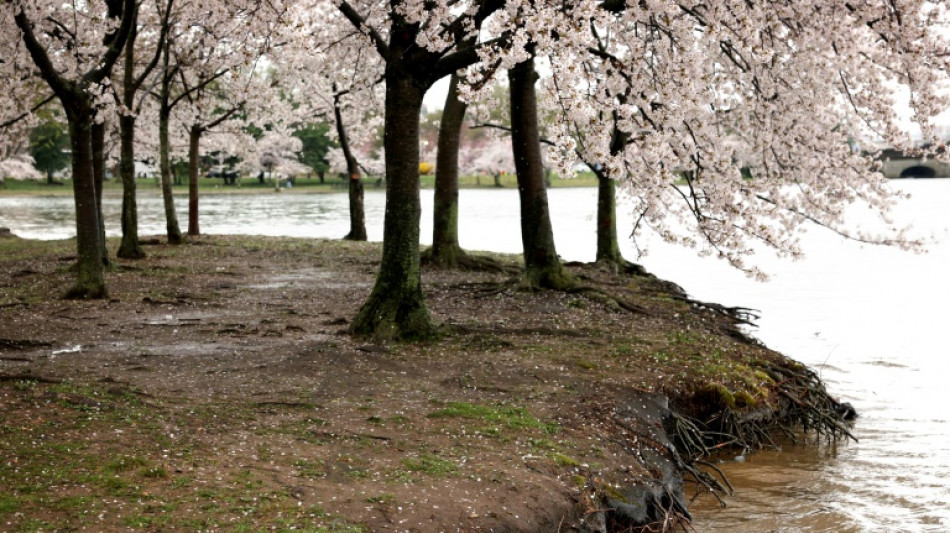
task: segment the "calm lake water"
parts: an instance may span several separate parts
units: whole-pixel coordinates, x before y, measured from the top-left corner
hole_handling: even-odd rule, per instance
[[[694,506],[698,531],[815,531],[840,532],[901,531],[950,531],[950,311],[950,208],[950,180],[897,181],[894,185],[914,196],[900,207],[897,219],[914,222],[918,235],[930,236],[929,253],[917,254],[850,243],[817,228],[805,236],[806,260],[786,263],[765,256],[757,259],[773,277],[765,283],[753,281],[723,264],[647,237],[651,253],[639,261],[659,276],[679,283],[696,298],[762,310],[757,336],[770,346],[818,369],[834,395],[855,404],[861,415],[853,431],[860,442],[802,448],[790,446],[722,464],[737,490],[726,509],[702,499]],[[346,195],[281,194],[205,196],[202,200],[202,231],[211,234],[255,234],[337,238],[348,232]],[[517,195],[515,190],[464,190],[461,195],[460,241],[464,248],[512,252],[521,251]],[[566,260],[592,260],[595,252],[594,189],[559,189],[549,191],[558,250]],[[64,238],[74,235],[72,198],[0,198],[0,224],[27,238]],[[160,198],[148,190],[140,197],[141,235],[164,233]],[[384,197],[381,191],[366,192],[369,239],[381,240]],[[109,235],[118,235],[119,197],[105,199]],[[431,191],[423,191],[423,242],[431,237]],[[622,217],[621,235],[632,221]],[[625,245],[626,257],[633,259],[632,246]]]

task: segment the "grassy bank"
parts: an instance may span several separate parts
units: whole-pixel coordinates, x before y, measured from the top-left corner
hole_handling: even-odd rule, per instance
[[[57,185],[50,185],[44,182],[8,180],[0,186],[0,195],[72,195],[72,180],[59,180]],[[199,189],[202,193],[224,194],[229,193],[246,193],[258,191],[271,191],[275,188],[273,181],[267,180],[261,184],[257,178],[243,178],[233,185],[226,185],[221,178],[200,178]],[[284,188],[285,192],[310,193],[337,193],[346,191],[347,183],[342,179],[335,177],[327,177],[322,184],[317,177],[297,177],[291,189]],[[592,187],[597,185],[596,177],[591,173],[580,173],[575,178],[565,179],[555,177],[551,178],[551,187]],[[471,175],[459,177],[459,187],[470,189],[481,188],[487,189],[496,188],[493,176],[479,176]],[[154,178],[139,178],[137,182],[137,189],[145,194],[161,192],[158,180]],[[503,188],[517,188],[516,175],[507,173],[498,180]],[[108,193],[117,193],[123,189],[120,180],[111,179],[105,181],[104,190]],[[372,177],[364,177],[366,190],[385,187],[380,180]],[[435,179],[434,175],[424,175],[420,177],[420,186],[429,190],[434,187]],[[172,186],[176,194],[186,194],[188,190],[187,184]]]
[[[613,532],[632,527],[621,504],[643,503],[647,519],[682,526],[687,514],[660,497],[683,475],[686,494],[728,491],[724,483],[694,460],[724,445],[756,446],[775,431],[808,425],[833,429],[840,423],[827,409],[809,409],[830,400],[807,369],[741,335],[735,314],[689,299],[673,285],[648,275],[624,275],[586,265],[569,266],[589,287],[583,292],[520,292],[503,273],[426,271],[423,278],[430,311],[443,326],[441,338],[414,344],[379,345],[346,335],[346,327],[373,284],[381,248],[378,244],[283,238],[214,236],[171,247],[151,239],[144,261],[117,261],[108,275],[110,300],[72,301],[58,299],[70,283],[74,242],[0,239],[0,270],[10,273],[0,287],[0,523],[9,531],[73,530],[358,531],[549,531],[590,528],[599,519]],[[517,268],[516,256],[490,256]]]

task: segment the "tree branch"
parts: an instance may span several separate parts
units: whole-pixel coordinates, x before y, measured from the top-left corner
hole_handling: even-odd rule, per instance
[[[30,109],[30,110],[23,113],[14,118],[0,124],[0,129],[4,129],[13,125],[31,115],[54,99],[57,95],[51,94]]]
[[[351,23],[356,29],[366,34],[373,42],[378,52],[383,59],[388,62],[390,57],[390,53],[388,45],[380,34],[373,28],[368,25],[363,17],[351,6],[347,0],[344,0],[337,6],[340,11]]]

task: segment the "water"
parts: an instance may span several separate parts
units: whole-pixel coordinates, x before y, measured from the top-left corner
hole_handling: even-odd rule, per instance
[[[768,283],[755,282],[715,260],[698,258],[694,253],[647,238],[651,253],[640,261],[652,272],[683,285],[695,298],[760,309],[763,315],[756,335],[772,347],[818,369],[833,393],[855,405],[862,414],[853,431],[860,442],[814,448],[786,447],[722,465],[738,490],[725,510],[705,499],[694,505],[700,531],[848,531],[950,531],[950,372],[950,314],[946,309],[950,286],[950,212],[944,205],[950,194],[950,180],[921,180],[895,183],[914,195],[898,212],[898,218],[916,223],[920,235],[934,235],[928,254],[921,255],[846,242],[824,230],[812,230],[805,236],[806,260],[786,263],[765,257],[757,259],[773,277]],[[346,195],[283,194],[207,195],[202,199],[202,231],[208,234],[235,233],[337,238],[348,232]],[[512,190],[464,190],[461,195],[460,242],[465,248],[520,252],[517,194]],[[566,260],[592,260],[595,250],[594,227],[595,191],[591,189],[560,189],[549,191],[558,249]],[[24,238],[65,238],[74,234],[71,198],[0,198],[0,223]],[[164,233],[160,197],[146,190],[139,201],[141,235]],[[369,239],[381,240],[384,194],[371,190],[365,194]],[[108,234],[118,235],[119,197],[105,198]],[[431,238],[431,191],[423,192],[423,243]],[[621,218],[621,233],[631,225],[631,217]],[[633,258],[632,247],[625,243],[625,256]]]

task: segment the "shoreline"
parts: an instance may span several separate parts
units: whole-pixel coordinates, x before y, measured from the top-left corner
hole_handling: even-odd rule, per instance
[[[729,485],[697,460],[720,446],[713,435],[726,431],[739,447],[764,445],[763,438],[781,428],[817,425],[838,438],[846,438],[845,414],[808,369],[742,335],[736,311],[689,299],[677,286],[648,275],[622,275],[575,263],[568,267],[608,296],[556,293],[520,293],[505,284],[507,274],[424,271],[429,310],[445,325],[442,338],[418,344],[372,345],[344,334],[348,322],[372,285],[380,244],[288,238],[214,236],[198,238],[181,247],[151,244],[145,261],[120,261],[108,276],[113,299],[87,302],[56,299],[70,281],[68,242],[0,239],[2,269],[14,274],[0,290],[0,403],[11,420],[30,421],[0,435],[19,467],[0,469],[0,483],[15,489],[0,501],[0,520],[93,527],[174,528],[202,522],[208,527],[240,530],[239,525],[317,528],[345,524],[348,531],[547,530],[613,531],[666,515],[688,517],[685,501],[699,487],[726,495]],[[66,503],[79,494],[85,507],[104,510],[106,497],[122,502],[120,514],[99,520]],[[28,486],[56,488],[45,501],[24,489]],[[30,447],[41,427],[49,442]],[[633,313],[616,305],[620,299],[644,311]],[[493,253],[492,258],[515,265],[516,257]],[[50,462],[70,467],[41,473]],[[127,457],[132,466],[114,465],[115,457]],[[95,435],[112,435],[105,443],[96,443]]]

